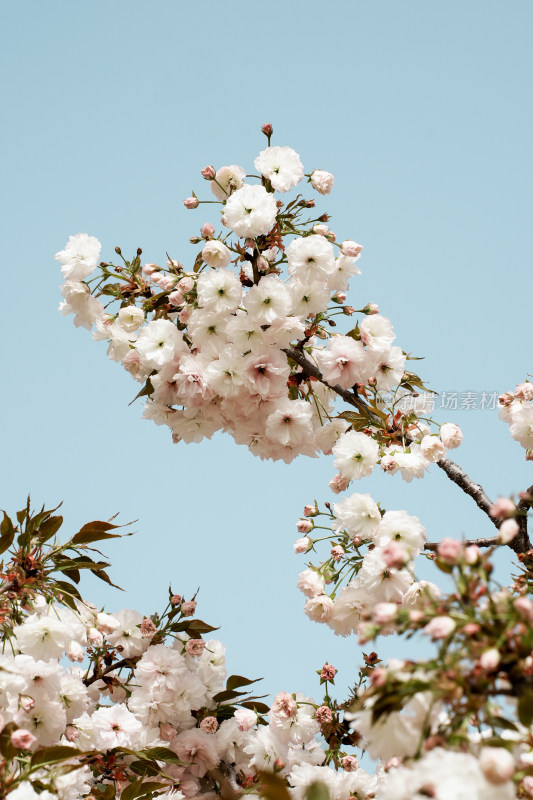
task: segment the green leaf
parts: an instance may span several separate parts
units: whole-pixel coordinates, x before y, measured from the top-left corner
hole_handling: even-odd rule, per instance
[[[259,778],[262,784],[262,788],[260,794],[268,800],[291,800],[291,795],[290,795],[284,780],[276,774],[262,771],[259,774]]]
[[[146,381],[144,386],[133,399],[128,405],[131,405],[138,399],[144,396],[148,396],[153,395],[154,389],[149,376]]]
[[[86,530],[88,531],[78,533],[71,539],[71,544],[78,545],[93,543],[97,541],[108,540],[114,538],[122,538],[123,535],[119,534],[113,534],[95,530]],[[131,535],[130,533],[125,535]]]
[[[269,706],[263,703],[254,701],[247,700],[239,703],[240,706],[256,711],[259,714],[267,714],[270,710]]]
[[[229,690],[241,687],[250,685],[262,680],[261,678],[252,680],[238,675],[232,675],[228,677],[226,684],[226,689]]]
[[[330,800],[329,792],[327,786],[323,783],[319,781],[314,781],[308,788],[304,796],[306,800]]]
[[[121,587],[113,583],[110,578],[108,574],[102,569],[91,569],[92,573],[97,577],[109,585],[122,591],[125,591]]]
[[[198,633],[206,633],[214,631],[219,629],[218,627],[212,626],[199,619],[194,619],[189,622],[188,626],[188,630],[192,630]]]
[[[183,763],[173,751],[165,747],[145,748],[140,754],[152,759],[159,760],[175,764],[181,764]]]
[[[135,800],[135,798],[145,797],[163,789],[168,790],[170,787],[168,783],[152,781],[144,781],[142,777],[133,783],[128,785],[122,792],[121,796],[121,800]]]
[[[237,697],[244,696],[247,692],[238,692],[234,690],[225,690],[220,692],[219,692],[213,696],[213,700],[218,703],[221,703],[227,700],[233,699]]]
[[[59,745],[36,751],[32,756],[31,761],[31,768],[58,763],[72,758],[77,756],[84,755],[86,751],[81,751],[75,748]]]
[[[4,553],[13,543],[15,535],[15,528],[9,516],[3,511],[4,517],[0,525],[0,554]]]
[[[533,722],[533,691],[530,689],[524,689],[518,699],[518,717],[520,722],[527,727],[530,727]]]
[[[45,520],[40,526],[37,532],[39,541],[42,544],[55,535],[63,523],[63,516],[52,516]]]

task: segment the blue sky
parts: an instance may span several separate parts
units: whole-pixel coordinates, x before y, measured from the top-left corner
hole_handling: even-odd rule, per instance
[[[295,147],[308,171],[320,167],[336,174],[335,191],[322,202],[340,239],[354,238],[365,245],[361,276],[352,282],[351,298],[356,307],[373,300],[393,320],[401,347],[426,358],[418,364],[420,374],[439,392],[476,393],[478,397],[512,388],[530,372],[532,111],[530,96],[532,9],[530,2],[360,2],[211,2],[101,2],[81,3],[28,1],[4,7],[2,45],[3,150],[1,216],[3,222],[2,405],[2,506],[15,511],[31,490],[35,503],[63,501],[67,529],[120,511],[123,520],[137,519],[135,536],[107,548],[125,595],[88,582],[87,594],[97,602],[152,611],[163,604],[169,580],[177,591],[190,595],[200,586],[200,616],[221,627],[231,671],[265,678],[265,690],[317,690],[314,672],[325,660],[337,664],[341,688],[350,682],[361,655],[356,644],[306,620],[294,581],[305,560],[291,555],[302,505],[314,498],[332,500],[326,483],[333,474],[332,459],[298,460],[290,465],[263,463],[222,435],[200,445],[174,446],[165,431],[141,419],[141,405],[127,406],[137,390],[127,374],[105,357],[105,348],[58,314],[60,273],[53,257],[72,232],[85,231],[100,238],[107,258],[118,243],[126,253],[141,245],[147,261],[162,262],[167,251],[184,262],[192,253],[188,240],[209,216],[184,210],[181,201],[192,189],[207,190],[198,170],[207,164],[249,164],[266,143],[258,128],[265,120],[274,123],[275,143]],[[435,468],[426,479],[409,484],[380,474],[363,480],[354,490],[372,493],[387,508],[403,508],[421,518],[430,537],[491,535],[492,529],[473,504]],[[460,423],[466,438],[456,458],[494,496],[518,491],[532,483],[532,468],[493,410],[441,411],[437,418]],[[381,652],[396,652],[388,639]]]

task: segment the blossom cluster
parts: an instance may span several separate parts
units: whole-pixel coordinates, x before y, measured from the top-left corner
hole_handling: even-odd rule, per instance
[[[415,581],[413,559],[424,550],[426,539],[425,529],[417,517],[409,515],[406,511],[383,511],[370,495],[357,493],[345,497],[322,511],[315,505],[306,505],[303,516],[297,523],[298,531],[305,534],[294,543],[295,553],[315,552],[321,542],[329,541],[330,549],[329,557],[318,565],[310,564],[299,576],[297,585],[307,598],[304,611],[312,621],[326,623],[338,635],[346,636],[358,632],[366,619],[373,618],[383,622],[395,616],[398,606],[415,607],[421,592],[430,591],[438,597],[438,587],[426,581]],[[330,522],[329,527],[319,522]]]
[[[533,383],[527,381],[517,385],[514,391],[500,395],[498,399],[499,413],[500,418],[509,425],[510,434],[526,451],[526,460],[533,460]]]
[[[340,800],[371,796],[377,783],[337,743],[334,755],[338,773],[324,766],[333,756],[324,735],[331,727],[334,712],[300,693],[279,692],[270,706],[241,688],[256,682],[237,675],[227,677],[224,646],[218,640],[202,636],[215,629],[195,617],[196,603],[170,591],[164,613],[144,616],[131,608],[108,614],[73,594],[78,591],[44,574],[36,588],[23,579],[36,568],[24,557],[27,550],[44,560],[42,539],[60,526],[47,510],[32,516],[28,508],[17,516],[26,523],[24,528],[12,525],[18,537],[9,561],[1,570],[4,581],[0,587],[11,608],[11,625],[4,629],[0,671],[0,751],[4,759],[0,773],[1,792],[17,800],[74,800],[87,796],[105,800],[125,793],[130,798],[160,794],[176,800],[214,796],[229,782],[237,792],[259,792],[263,773],[274,773],[283,780],[298,800],[315,780],[328,780]],[[87,525],[65,547],[90,549],[85,542],[117,535],[105,531],[115,525],[95,522]],[[82,562],[63,555],[64,575],[74,580]],[[330,664],[323,667],[323,681],[333,681]],[[10,564],[23,564],[15,581]],[[62,547],[54,540],[46,549],[54,552]]]
[[[57,255],[64,276],[62,313],[75,313],[74,324],[94,328],[93,338],[108,341],[108,357],[122,364],[143,387],[138,394],[148,398],[143,416],[171,428],[173,441],[197,442],[222,430],[262,458],[291,460],[299,454],[315,457],[319,452],[336,454],[336,486],[340,491],[352,480],[369,474],[378,462],[390,475],[399,472],[407,480],[422,476],[430,463],[446,456],[446,447],[458,445],[458,435],[435,435],[421,418],[424,409],[405,409],[405,397],[417,396],[423,385],[418,376],[406,369],[408,355],[396,345],[392,322],[371,302],[359,309],[362,316],[347,333],[336,332],[337,318],[350,318],[357,312],[345,302],[350,278],[357,274],[362,246],[350,238],[338,245],[327,214],[309,215],[316,202],[299,194],[290,201],[275,198],[295,188],[305,176],[299,155],[290,147],[269,146],[254,160],[257,176],[249,176],[241,166],[206,167],[202,172],[217,200],[201,201],[195,195],[184,201],[187,208],[196,208],[203,202],[220,203],[220,228],[206,221],[191,242],[203,244],[190,269],[170,257],[165,268],[149,262],[141,266],[140,249],[132,260],[117,266],[99,261],[101,245],[95,237],[77,233]],[[333,176],[321,169],[306,175],[311,186],[322,195],[333,187]],[[99,298],[108,296],[120,306],[114,314],[105,310]],[[334,404],[341,395],[354,409],[338,414]],[[382,403],[383,393],[391,394],[387,408]],[[259,184],[245,181],[255,177]]]

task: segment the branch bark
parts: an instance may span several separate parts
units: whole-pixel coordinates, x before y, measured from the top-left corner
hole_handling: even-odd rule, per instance
[[[470,540],[466,540],[463,544],[467,546],[477,546],[481,548],[496,546],[502,546],[497,537],[493,537],[491,538],[482,538]],[[424,549],[436,552],[439,546],[439,542],[426,542]]]

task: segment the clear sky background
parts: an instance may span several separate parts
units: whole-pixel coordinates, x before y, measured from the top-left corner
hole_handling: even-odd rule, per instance
[[[166,251],[186,264],[193,251],[187,241],[210,215],[184,209],[182,199],[194,190],[209,192],[198,170],[207,164],[250,164],[266,143],[259,125],[273,122],[276,143],[296,148],[308,172],[320,167],[336,174],[335,191],[322,203],[340,240],[352,237],[365,245],[361,276],[352,281],[352,305],[375,301],[394,324],[400,347],[424,357],[418,371],[438,392],[477,393],[475,410],[439,410],[437,418],[461,424],[466,440],[455,457],[492,496],[517,492],[532,483],[533,468],[494,411],[481,409],[481,395],[510,390],[531,371],[532,39],[533,5],[528,1],[451,0],[447,2],[334,0],[330,2],[175,2],[30,0],[2,4],[1,58],[2,90],[2,279],[1,506],[15,512],[30,490],[35,504],[63,502],[67,530],[120,511],[122,520],[138,519],[135,536],[107,548],[115,580],[126,589],[124,595],[93,580],[85,583],[87,596],[116,610],[125,606],[151,612],[164,604],[168,585],[189,596],[200,586],[199,615],[222,629],[230,671],[264,679],[265,691],[319,691],[315,671],[326,660],[338,666],[340,690],[350,682],[361,659],[358,644],[307,620],[295,581],[306,560],[291,553],[302,506],[314,498],[333,500],[326,483],[334,473],[332,458],[298,459],[290,465],[263,463],[222,435],[198,445],[173,445],[167,431],[141,419],[141,404],[128,405],[138,387],[120,367],[106,359],[105,346],[58,314],[60,274],[53,257],[70,235],[83,230],[99,238],[108,259],[118,243],[126,253],[141,245],[147,261],[164,262]],[[435,466],[423,482],[376,474],[354,486],[391,509],[402,508],[421,517],[430,538],[492,535],[493,528],[472,503]],[[390,638],[379,652],[397,652]]]

